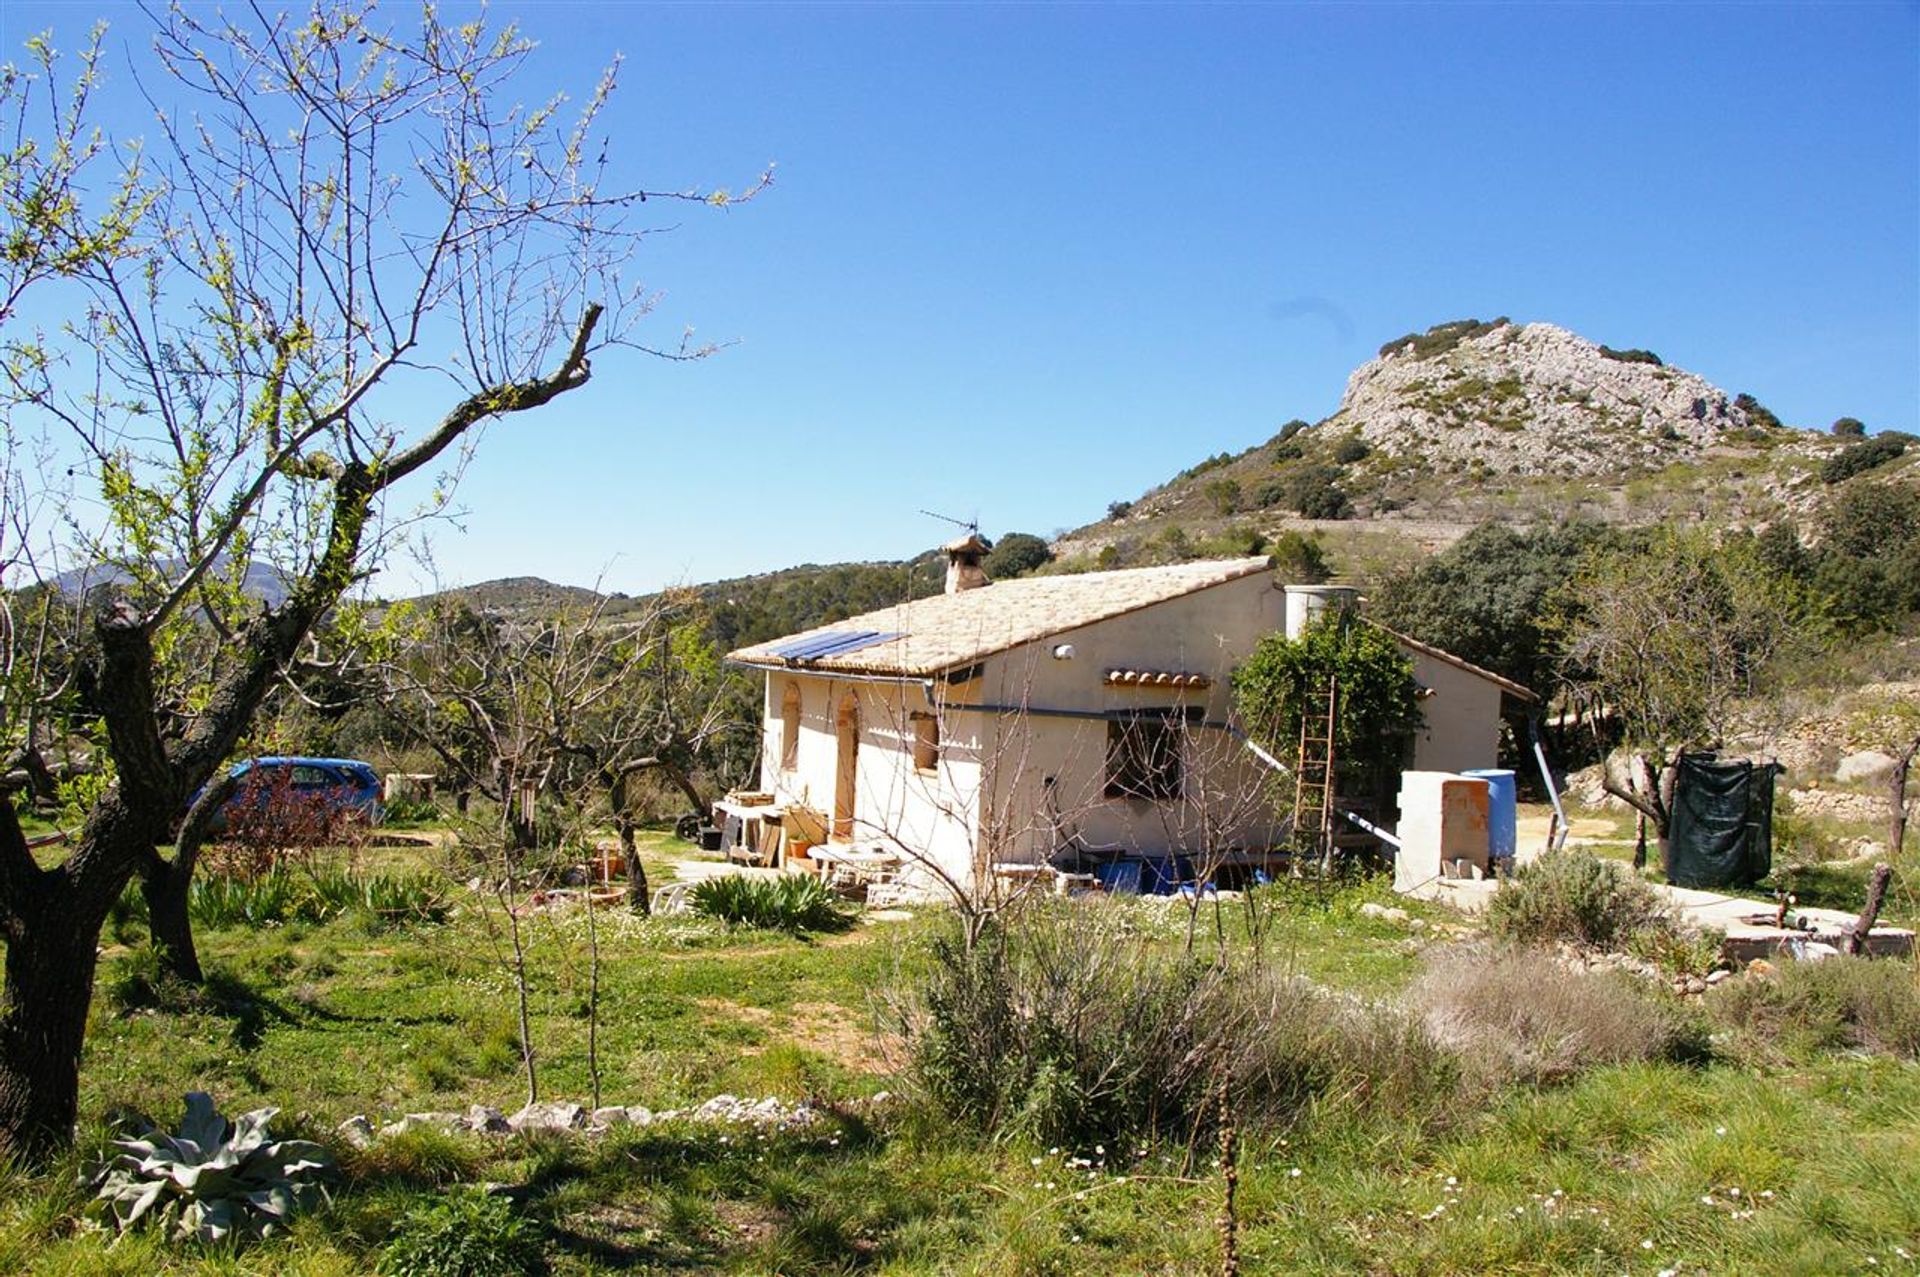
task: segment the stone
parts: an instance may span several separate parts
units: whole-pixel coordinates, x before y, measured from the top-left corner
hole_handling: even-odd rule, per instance
[[[1842,784],[1876,780],[1889,774],[1897,765],[1897,760],[1886,753],[1876,750],[1864,750],[1846,755],[1840,760],[1834,772],[1834,779]]]
[[[1718,969],[1709,973],[1704,980],[1708,986],[1715,986],[1730,978],[1732,973],[1724,969]]]
[[[1707,985],[1706,981],[1698,977],[1689,977],[1685,983],[1685,991],[1691,995],[1697,995],[1705,992]]]
[[[387,1138],[424,1128],[450,1129],[463,1127],[467,1124],[461,1115],[448,1112],[420,1112],[407,1114],[395,1121],[382,1126],[378,1133],[381,1139]]]
[[[623,1106],[604,1106],[593,1110],[590,1120],[590,1126],[602,1128],[629,1123],[628,1110]]]
[[[341,1123],[336,1129],[336,1134],[354,1148],[363,1150],[371,1147],[375,1140],[375,1132],[368,1118],[363,1115],[354,1115]]]
[[[1773,975],[1777,967],[1772,962],[1764,958],[1758,958],[1748,963],[1746,967],[1747,974],[1761,977]]]
[[[1404,909],[1369,901],[1361,904],[1356,911],[1363,916],[1377,918],[1383,920],[1404,923],[1411,921],[1411,915]]]
[[[509,1127],[516,1132],[532,1129],[557,1130],[571,1130],[580,1128],[585,1122],[585,1112],[579,1104],[568,1102],[536,1102],[527,1105],[507,1119]]]
[[[656,1118],[651,1110],[643,1106],[629,1106],[626,1110],[627,1120],[630,1124],[642,1126],[650,1125]]]
[[[511,1129],[507,1118],[501,1110],[487,1106],[476,1104],[471,1106],[466,1113],[465,1124],[469,1129],[479,1132],[493,1134],[508,1133]]]

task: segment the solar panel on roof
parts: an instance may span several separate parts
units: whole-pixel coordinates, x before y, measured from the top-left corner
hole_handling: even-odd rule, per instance
[[[772,649],[772,654],[788,661],[808,661],[847,653],[902,637],[897,633],[843,630],[826,632],[778,646]]]

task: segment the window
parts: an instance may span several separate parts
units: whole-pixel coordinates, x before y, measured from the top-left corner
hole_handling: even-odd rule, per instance
[[[1181,752],[1181,720],[1171,712],[1143,712],[1108,721],[1105,797],[1114,798],[1133,798],[1157,801],[1179,800],[1182,787]]]
[[[914,766],[918,771],[927,772],[936,771],[939,763],[940,743],[939,723],[936,714],[922,711],[912,713]]]
[[[783,770],[792,771],[797,767],[801,705],[801,692],[797,683],[789,682],[785,687],[783,695],[781,717],[780,765]]]

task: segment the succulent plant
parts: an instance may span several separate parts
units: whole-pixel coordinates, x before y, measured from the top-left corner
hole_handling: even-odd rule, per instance
[[[272,1106],[251,1111],[230,1122],[219,1114],[207,1092],[189,1092],[183,1121],[174,1135],[155,1128],[140,1136],[112,1141],[118,1151],[85,1176],[104,1212],[121,1232],[149,1222],[162,1225],[176,1238],[211,1242],[234,1236],[263,1236],[286,1224],[293,1213],[326,1201],[326,1182],[336,1174],[333,1157],[318,1144],[301,1140],[273,1140],[266,1124],[280,1111]]]

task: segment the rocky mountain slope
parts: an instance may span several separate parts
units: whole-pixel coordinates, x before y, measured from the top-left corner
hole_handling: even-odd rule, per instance
[[[1131,501],[1114,501],[1108,518],[1061,535],[1055,549],[1069,564],[1120,566],[1203,552],[1246,553],[1252,540],[1294,530],[1321,535],[1343,573],[1361,576],[1444,546],[1481,522],[1533,523],[1571,518],[1638,524],[1672,519],[1760,526],[1784,519],[1807,524],[1832,492],[1821,467],[1850,440],[1783,424],[1752,395],[1728,391],[1645,350],[1614,350],[1551,324],[1502,320],[1452,322],[1390,341],[1351,374],[1338,410],[1317,423],[1291,421],[1273,438],[1238,453],[1218,453]],[[1919,449],[1880,474],[1920,473]]]
[[[1419,457],[1435,468],[1481,462],[1498,474],[1614,475],[1634,465],[1661,465],[1702,456],[1720,443],[1757,443],[1756,433],[1779,428],[1777,419],[1749,395],[1731,395],[1701,377],[1663,364],[1651,351],[1614,351],[1552,324],[1462,321],[1395,341],[1351,374],[1339,410],[1320,426],[1331,433],[1351,428],[1370,446],[1391,457]]]

